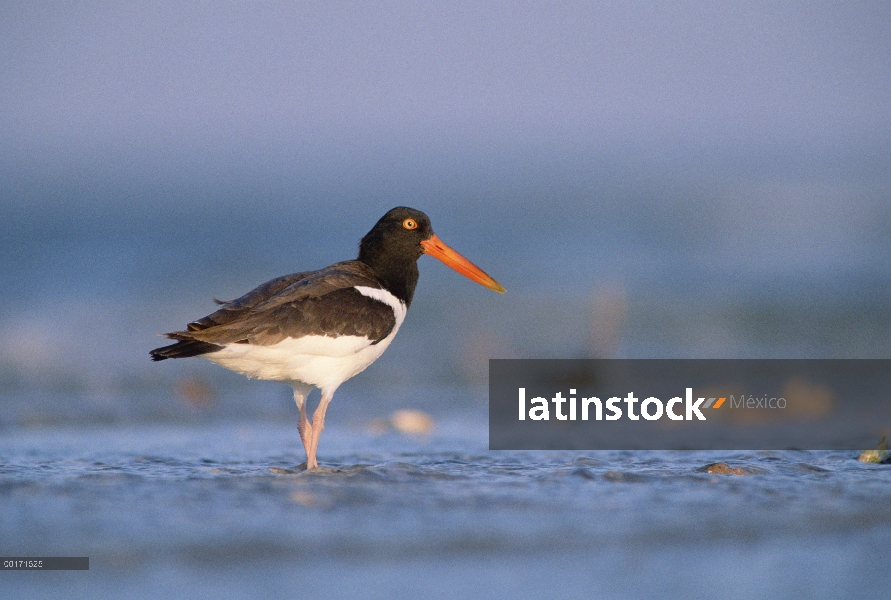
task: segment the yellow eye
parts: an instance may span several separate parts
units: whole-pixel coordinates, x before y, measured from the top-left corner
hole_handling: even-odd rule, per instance
[[[418,225],[416,221],[412,218],[408,218],[404,220],[402,224],[404,228],[408,230],[412,230],[417,229]]]

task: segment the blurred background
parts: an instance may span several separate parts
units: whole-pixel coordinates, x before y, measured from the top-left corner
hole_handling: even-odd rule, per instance
[[[885,2],[588,3],[373,2],[369,3],[7,2],[0,4],[0,426],[280,415],[297,418],[287,386],[248,381],[199,359],[151,364],[147,351],[164,343],[157,335],[213,311],[212,298],[232,299],[272,277],[355,257],[358,241],[389,208],[403,204],[427,211],[440,237],[498,279],[509,292],[500,297],[422,256],[420,284],[405,325],[385,356],[338,392],[339,403],[375,396],[362,418],[409,405],[435,411],[443,397],[423,389],[463,389],[484,403],[488,358],[669,357],[790,357],[887,358],[891,353],[891,5]]]

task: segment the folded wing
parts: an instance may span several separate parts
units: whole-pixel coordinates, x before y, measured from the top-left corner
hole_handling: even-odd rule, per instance
[[[153,360],[201,355],[220,350],[230,344],[274,345],[286,339],[315,335],[332,337],[347,336],[362,336],[376,343],[388,336],[396,324],[393,309],[385,303],[363,294],[355,287],[379,288],[380,284],[370,267],[356,261],[345,261],[318,271],[298,273],[277,278],[265,283],[239,298],[225,304],[214,313],[188,324],[186,330],[164,334],[178,343],[150,351]]]

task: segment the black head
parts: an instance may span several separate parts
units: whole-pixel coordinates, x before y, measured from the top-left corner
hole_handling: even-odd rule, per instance
[[[424,253],[420,242],[433,236],[433,231],[429,219],[426,214],[418,210],[406,207],[396,207],[385,214],[363,238],[360,243],[359,260],[373,267],[377,255],[385,254],[388,261],[397,260],[415,261]]]
[[[358,260],[370,266],[376,273],[388,290],[409,305],[418,279],[417,260],[424,252],[421,242],[432,237],[433,233],[429,218],[422,212],[408,207],[396,207],[386,213],[362,239],[360,243]]]
[[[427,215],[420,211],[405,207],[397,207],[385,214],[361,241],[358,259],[372,268],[386,288],[409,305],[418,279],[417,259],[425,253],[440,260],[453,269],[482,285],[503,294],[504,288],[478,267],[440,240],[434,233]]]

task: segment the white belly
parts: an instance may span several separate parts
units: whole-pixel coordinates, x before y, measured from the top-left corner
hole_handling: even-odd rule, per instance
[[[289,338],[273,346],[256,346],[248,344],[233,344],[220,351],[203,355],[206,359],[251,378],[287,382],[301,382],[332,391],[344,381],[361,372],[377,359],[390,344],[396,332],[396,327],[389,336],[373,346],[367,338],[351,336],[332,337],[310,336],[298,339]]]

